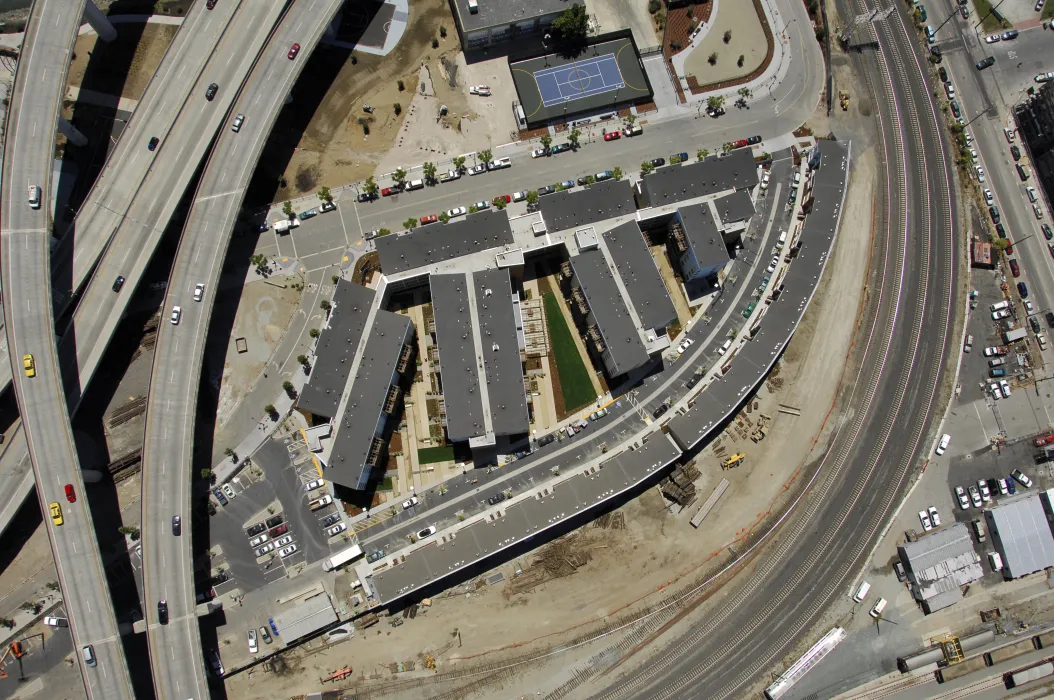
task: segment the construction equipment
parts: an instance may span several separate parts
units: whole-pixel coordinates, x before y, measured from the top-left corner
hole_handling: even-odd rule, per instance
[[[349,665],[335,671],[328,676],[319,679],[321,683],[324,683],[338,681],[342,681],[352,674],[352,667]]]
[[[839,101],[842,111],[848,111],[850,96],[848,92],[844,91],[839,91]]]
[[[433,655],[427,653],[424,658],[424,664],[427,669],[432,670],[436,670],[436,661]]]
[[[721,469],[730,469],[739,466],[746,456],[745,453],[735,453],[721,463]]]
[[[25,653],[24,649],[21,643],[17,641],[13,641],[8,647],[2,656],[0,656],[0,679],[8,677],[8,674],[4,668],[4,663],[9,655],[13,655],[19,662],[20,672],[19,676],[22,676],[22,667],[21,660]]]

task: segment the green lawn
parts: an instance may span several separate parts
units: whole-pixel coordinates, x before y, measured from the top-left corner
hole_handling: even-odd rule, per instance
[[[1054,3],[1047,3],[1044,7],[1041,14],[1041,19],[1046,20],[1051,19],[1054,15]]]
[[[1002,30],[1002,25],[995,15],[991,14],[992,4],[989,0],[973,0],[973,4],[976,12],[976,18],[984,18],[983,28],[986,33],[992,33]],[[971,22],[977,21],[972,17]]]
[[[560,302],[553,293],[546,293],[544,297],[546,320],[557,370],[565,411],[570,412],[595,400],[597,395],[591,382],[590,377],[560,308]]]
[[[417,450],[418,459],[418,463],[422,465],[436,463],[446,461],[452,461],[454,458],[454,449],[452,445],[447,446],[424,448]]]

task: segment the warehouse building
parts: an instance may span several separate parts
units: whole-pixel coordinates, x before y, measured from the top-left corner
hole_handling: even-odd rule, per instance
[[[984,576],[979,556],[976,552],[967,526],[961,522],[951,526],[934,530],[921,536],[915,541],[898,546],[898,554],[907,574],[913,596],[928,614],[950,606],[962,599],[961,587]]]
[[[993,543],[1003,560],[1003,576],[1009,579],[1018,578],[1054,566],[1054,538],[1039,493],[1032,493],[1004,501],[999,505],[985,511],[985,517],[992,535]]]
[[[578,3],[565,0],[450,0],[463,48],[467,51],[522,38],[545,30],[565,10]]]

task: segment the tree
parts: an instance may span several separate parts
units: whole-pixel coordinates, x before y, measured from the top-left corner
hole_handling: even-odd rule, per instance
[[[716,110],[722,107],[725,101],[725,97],[723,96],[714,95],[709,97],[707,101],[707,105],[709,109]]]
[[[704,148],[699,148],[697,151],[697,157],[698,161],[704,160],[710,153],[708,149]]]
[[[8,630],[13,629],[15,625],[15,621],[9,618],[4,617],[0,617],[0,626],[6,627]]]
[[[371,175],[364,181],[363,186],[363,191],[371,197],[375,197],[379,189],[379,187],[375,181],[374,177]]]
[[[738,58],[737,62],[737,66],[741,68],[743,66],[745,57],[743,56],[745,55],[740,55]]]
[[[411,217],[403,222],[403,226],[406,230],[411,231],[418,225],[418,219]]]
[[[224,449],[224,454],[232,459],[232,461],[237,461],[237,456],[235,451],[232,448],[228,447]]]
[[[588,14],[584,4],[578,4],[568,8],[552,22],[552,27],[565,41],[574,42],[584,40],[588,33]]]
[[[250,262],[253,266],[258,268],[263,266],[266,261],[266,256],[259,254],[255,254],[250,257]]]
[[[293,207],[290,200],[283,203],[283,212],[289,219],[293,219]]]
[[[822,27],[816,27],[815,34],[817,41],[822,42],[826,39],[826,30]]]
[[[467,210],[469,214],[475,213],[479,210],[478,209],[475,204],[469,206]]]
[[[485,163],[483,164],[490,163],[493,159],[493,155],[491,149],[485,149],[478,152],[477,156],[480,162]]]
[[[320,330],[317,328],[311,328],[309,331],[309,336],[313,338],[317,338],[320,334]]]
[[[621,168],[617,166],[612,169],[612,178],[615,180],[621,180],[623,176],[623,172]]]
[[[435,37],[433,37],[431,42],[432,46],[433,49],[437,49],[439,45],[439,39]]]
[[[319,305],[321,309],[328,312],[332,307],[332,305],[330,301],[326,299],[322,299]]]
[[[423,173],[426,180],[430,182],[434,182],[435,180],[437,169],[435,163],[429,162],[425,162],[423,165]]]
[[[527,203],[532,206],[538,203],[539,197],[539,193],[535,190],[531,190],[527,192],[526,199]]]
[[[580,129],[574,128],[568,136],[568,140],[572,146],[573,149],[577,149],[579,145],[579,141],[581,134]],[[580,7],[579,5],[574,7]]]
[[[456,171],[460,172],[463,170],[466,160],[466,156],[457,156],[452,159],[452,162]]]
[[[747,87],[743,87],[738,90],[738,94],[744,99],[748,99],[752,97],[752,93],[751,89]]]
[[[729,43],[732,37],[732,31],[730,30],[726,30],[723,36],[723,40],[725,44]]]
[[[649,13],[653,15],[657,13],[661,9],[662,5],[660,0],[649,0],[648,5],[648,9]]]
[[[202,479],[211,480],[214,473],[212,469],[208,468],[202,468],[200,471],[200,476]]]
[[[118,528],[118,532],[123,535],[129,536],[133,541],[138,540],[140,535],[140,532],[138,528],[131,526],[122,526]]]
[[[329,188],[325,186],[322,186],[317,193],[318,198],[322,201],[328,202],[332,202],[333,198]]]
[[[450,218],[449,214],[445,211],[443,211],[438,215],[438,219],[441,223],[445,224],[449,222]]]
[[[396,102],[393,106],[393,110],[396,116],[400,115],[402,111],[402,107],[400,103]]]
[[[407,176],[407,171],[401,167],[392,172],[392,179],[401,184],[404,182]]]
[[[733,145],[731,142],[727,142],[722,145],[722,152],[726,154],[733,150]]]
[[[305,366],[308,364],[308,359],[306,355],[300,354],[297,358],[298,363]]]
[[[496,196],[492,202],[493,206],[499,210],[503,210],[507,205],[504,196]]]
[[[283,382],[283,389],[288,395],[292,396],[295,388],[292,382],[287,380]]]
[[[399,91],[401,92],[405,90],[405,86],[404,81],[400,79],[401,80],[397,80],[397,86]]]
[[[446,38],[447,34],[447,30],[446,27],[441,25],[439,29],[440,37],[445,38]]]
[[[391,230],[387,228],[382,227],[382,228],[378,230],[378,236],[384,236],[389,235],[391,234]]]
[[[269,415],[274,415],[276,412],[276,407],[272,404],[267,404],[264,408],[265,413]]]
[[[544,133],[540,138],[540,142],[543,148],[547,150],[549,149],[552,143],[552,138],[550,134]]]
[[[649,161],[643,161],[641,164],[641,171],[642,175],[647,175],[651,173],[655,170],[655,166]]]
[[[625,121],[628,125],[632,126],[635,122],[637,118],[636,115],[635,115],[631,113],[625,117]]]
[[[714,52],[709,55],[708,60],[709,64],[713,66],[717,64],[718,56],[716,52]]]

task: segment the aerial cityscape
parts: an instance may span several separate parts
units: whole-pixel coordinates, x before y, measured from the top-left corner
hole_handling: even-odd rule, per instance
[[[0,375],[0,698],[596,700],[1054,698],[1054,319],[1054,1],[1012,0],[11,0],[1,4],[0,297],[6,362]]]

